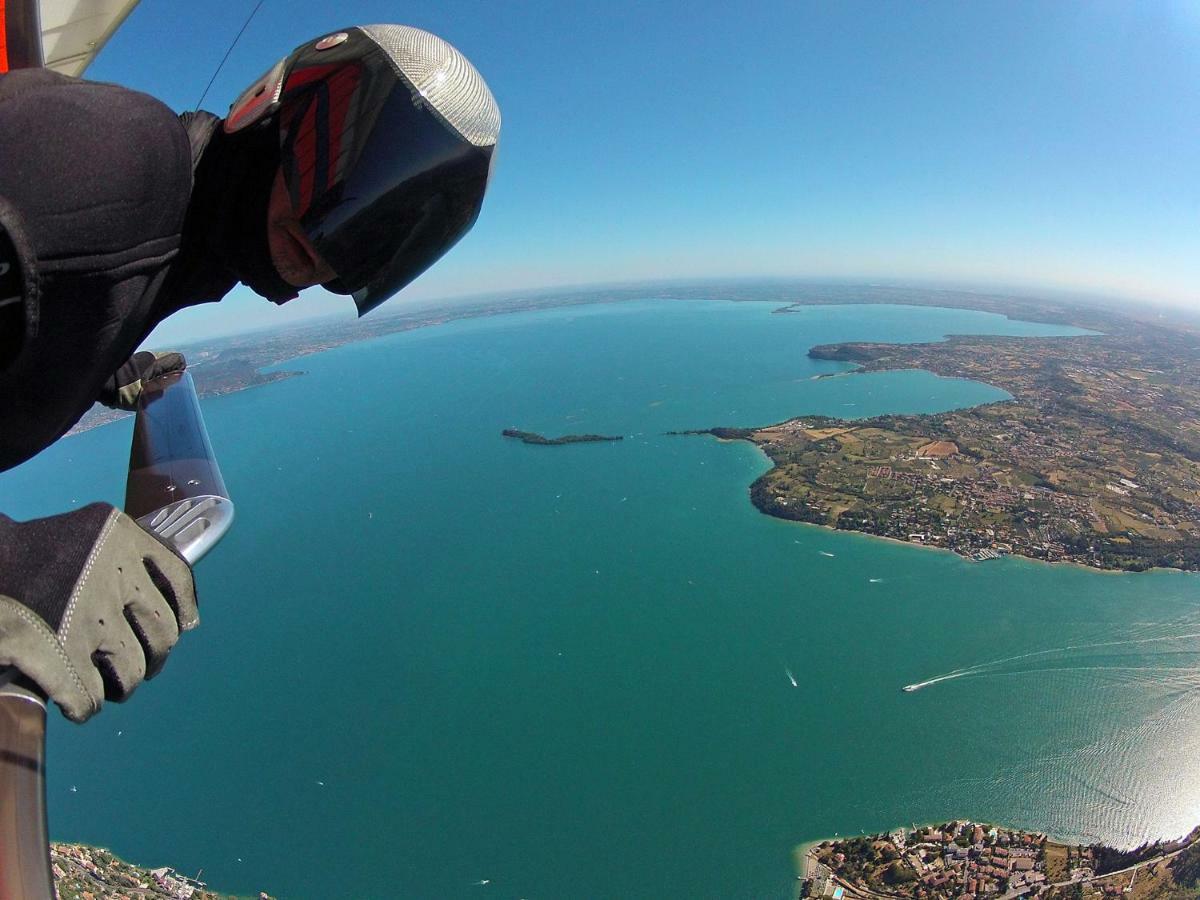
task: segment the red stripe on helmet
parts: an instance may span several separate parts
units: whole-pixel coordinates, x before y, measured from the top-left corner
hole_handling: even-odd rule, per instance
[[[362,71],[360,66],[345,67],[329,80],[328,132],[329,136],[328,161],[330,171],[327,176],[329,187],[341,179],[337,177],[339,168],[337,164],[342,155],[348,115],[361,80]]]
[[[288,134],[292,157],[292,170],[297,183],[293,185],[295,214],[303,217],[320,194],[336,185],[340,178],[337,164],[344,152],[343,139],[349,111],[362,77],[361,64],[347,64],[304,67],[295,71],[288,77],[283,92],[285,105],[280,125]],[[316,169],[319,160],[324,161],[325,171],[318,173]],[[327,145],[323,149],[317,143],[323,136]],[[318,116],[323,116],[325,121],[318,121]]]
[[[286,80],[283,90],[283,97],[294,91],[324,79],[343,66],[342,64],[329,64],[327,65],[314,65],[301,67],[293,70]]]
[[[316,135],[315,128],[316,104],[310,104],[305,111],[301,122],[297,123],[298,134],[292,148],[295,160],[295,169],[299,178],[298,192],[299,196],[295,212],[297,216],[302,216],[312,204],[314,183],[313,174],[316,152]]]

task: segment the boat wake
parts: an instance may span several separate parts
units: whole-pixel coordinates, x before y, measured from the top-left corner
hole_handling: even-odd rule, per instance
[[[913,684],[905,685],[901,690],[904,692],[914,692],[937,683],[962,677],[974,673],[969,669],[949,673],[930,679]]]
[[[1024,660],[1074,652],[1149,644],[1200,638],[1200,633],[1188,633],[1088,643],[1075,644],[1035,651],[1002,658],[959,669],[922,681],[906,685],[901,688],[902,692],[911,693],[939,683],[968,676],[1033,674],[1038,672],[1119,670],[1138,669],[1144,671],[1167,672],[1200,672],[1196,667],[1127,666],[1115,665],[1065,666],[1060,665],[1033,669],[1023,668],[1016,671],[1002,671],[1001,667]],[[1200,652],[1199,650],[1183,652]]]

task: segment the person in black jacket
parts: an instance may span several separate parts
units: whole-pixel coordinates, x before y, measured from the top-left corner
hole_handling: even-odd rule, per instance
[[[66,433],[96,400],[129,408],[142,381],[184,366],[181,355],[134,351],[160,321],[188,305],[219,300],[239,281],[276,304],[286,302],[312,284],[352,296],[361,316],[397,292],[439,258],[473,225],[489,181],[501,119],[491,92],[469,62],[443,40],[415,28],[382,25],[350,28],[300,46],[244,91],[223,120],[203,111],[178,116],[149,95],[35,69],[0,74],[0,471],[21,464]],[[111,506],[94,504],[66,514],[19,524],[0,514],[0,666],[12,666],[37,684],[76,722],[95,714],[105,698],[122,700],[160,668],[180,633],[198,622],[192,576],[184,561]]]

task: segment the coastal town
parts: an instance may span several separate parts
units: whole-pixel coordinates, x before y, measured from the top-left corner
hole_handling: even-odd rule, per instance
[[[238,900],[232,895],[214,892],[198,877],[186,876],[169,867],[145,868],[125,862],[107,850],[80,844],[54,843],[51,847],[51,867],[58,900],[140,900],[144,898],[169,898],[173,900]],[[273,900],[268,894],[259,892],[257,900]]]
[[[1155,842],[1126,852],[1100,844],[1085,846],[1056,842],[1043,834],[968,821],[953,821],[937,825],[897,829],[888,833],[824,841],[807,847],[801,854],[800,897],[834,900],[975,900],[981,898],[1041,897],[1053,900],[1095,900],[1119,896],[1139,900],[1161,900],[1200,896],[1200,827],[1180,840]]]

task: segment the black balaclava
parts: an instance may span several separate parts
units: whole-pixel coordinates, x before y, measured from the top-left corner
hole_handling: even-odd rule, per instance
[[[192,144],[195,159],[194,182],[179,258],[173,265],[174,281],[157,313],[159,319],[189,305],[219,300],[238,280],[276,304],[298,297],[298,289],[282,279],[271,260],[267,227],[268,205],[280,159],[277,126],[271,122],[231,135],[224,133],[219,119],[204,112],[181,117]]]

